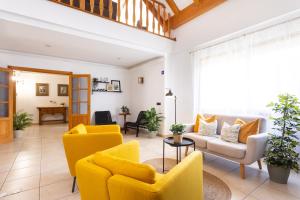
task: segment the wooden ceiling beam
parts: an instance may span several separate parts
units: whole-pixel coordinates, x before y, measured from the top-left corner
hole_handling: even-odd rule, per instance
[[[179,14],[180,10],[179,9],[174,1],[175,0],[166,0],[167,3],[171,9],[174,14],[175,15]]]
[[[199,0],[199,4],[194,2],[190,5],[179,12],[178,14],[171,17],[171,28],[174,29],[175,29],[186,23],[199,16],[205,13],[214,8],[222,3],[226,1],[227,0]],[[197,0],[193,0],[195,1]]]

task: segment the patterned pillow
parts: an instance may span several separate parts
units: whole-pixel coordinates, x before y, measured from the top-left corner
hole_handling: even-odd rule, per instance
[[[210,123],[205,121],[205,120],[200,119],[199,130],[199,134],[205,136],[217,136],[217,126],[218,124],[216,119],[214,122],[210,122]]]
[[[239,133],[241,126],[242,125],[236,124],[235,124],[231,126],[228,123],[224,122],[224,123],[221,130],[221,139],[225,141],[234,143],[238,143]]]

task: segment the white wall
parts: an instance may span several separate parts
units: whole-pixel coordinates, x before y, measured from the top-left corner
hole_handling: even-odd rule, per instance
[[[130,119],[134,121],[136,120],[139,112],[143,110],[147,110],[151,108],[151,107],[155,107],[157,111],[164,115],[164,77],[161,73],[164,69],[165,64],[164,62],[164,58],[159,58],[161,59],[156,59],[143,64],[137,66],[129,70],[130,74],[130,102],[129,106],[131,114]],[[144,84],[138,84],[138,77],[144,77]],[[162,105],[155,105],[159,102]],[[163,130],[163,125],[160,129]]]
[[[17,96],[16,97],[16,111],[23,111],[33,115],[33,123],[39,123],[39,115],[37,107],[58,106],[62,103],[65,103],[66,106],[68,106],[68,97],[64,96],[57,96],[57,84],[69,84],[69,77],[65,75],[57,75],[40,73],[26,72],[19,72],[18,70],[17,75],[18,81],[16,87]],[[36,83],[49,83],[49,96],[36,96]],[[62,115],[48,116],[44,115],[43,119],[47,119],[51,120],[56,119],[62,119]],[[56,102],[56,104],[49,102]]]
[[[194,120],[193,111],[193,76],[192,59],[189,52],[198,46],[202,44],[255,25],[278,16],[300,9],[300,0],[229,0],[205,14],[193,20],[177,29],[175,33],[177,41],[174,46],[172,53],[167,56],[166,75],[166,87],[171,87],[177,93],[178,99],[178,121],[184,123],[188,122],[190,123]],[[166,113],[167,119],[172,119],[173,113],[173,107],[166,103]],[[166,120],[166,128],[171,123]]]
[[[40,56],[31,54],[27,54],[15,52],[0,50],[0,66],[6,66],[10,65],[36,68],[57,70],[70,71],[74,73],[83,74],[91,74],[92,77],[107,77],[114,80],[120,80],[123,93],[94,93],[91,97],[91,114],[93,115],[95,111],[110,110],[112,114],[113,119],[118,121],[122,125],[122,118],[118,115],[121,105],[129,105],[129,96],[130,82],[128,78],[128,70],[126,69],[113,66],[90,63],[64,59],[53,57]]]

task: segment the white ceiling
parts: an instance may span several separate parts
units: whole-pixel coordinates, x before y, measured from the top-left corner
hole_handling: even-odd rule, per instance
[[[179,9],[183,9],[191,4],[192,4],[193,0],[174,0],[174,1]]]
[[[0,49],[30,53],[64,58],[111,65],[123,67],[127,68],[154,58],[162,56],[159,53],[147,52],[126,47],[94,40],[79,37],[59,32],[44,29],[27,25],[12,22],[3,20],[0,20]]]

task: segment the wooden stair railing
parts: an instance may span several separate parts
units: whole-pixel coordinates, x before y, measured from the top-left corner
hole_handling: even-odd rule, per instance
[[[175,40],[171,33],[170,16],[166,9],[166,6],[162,3],[156,0],[48,0],[50,1],[73,8],[79,10],[101,17],[120,23],[130,26],[170,39]]]

